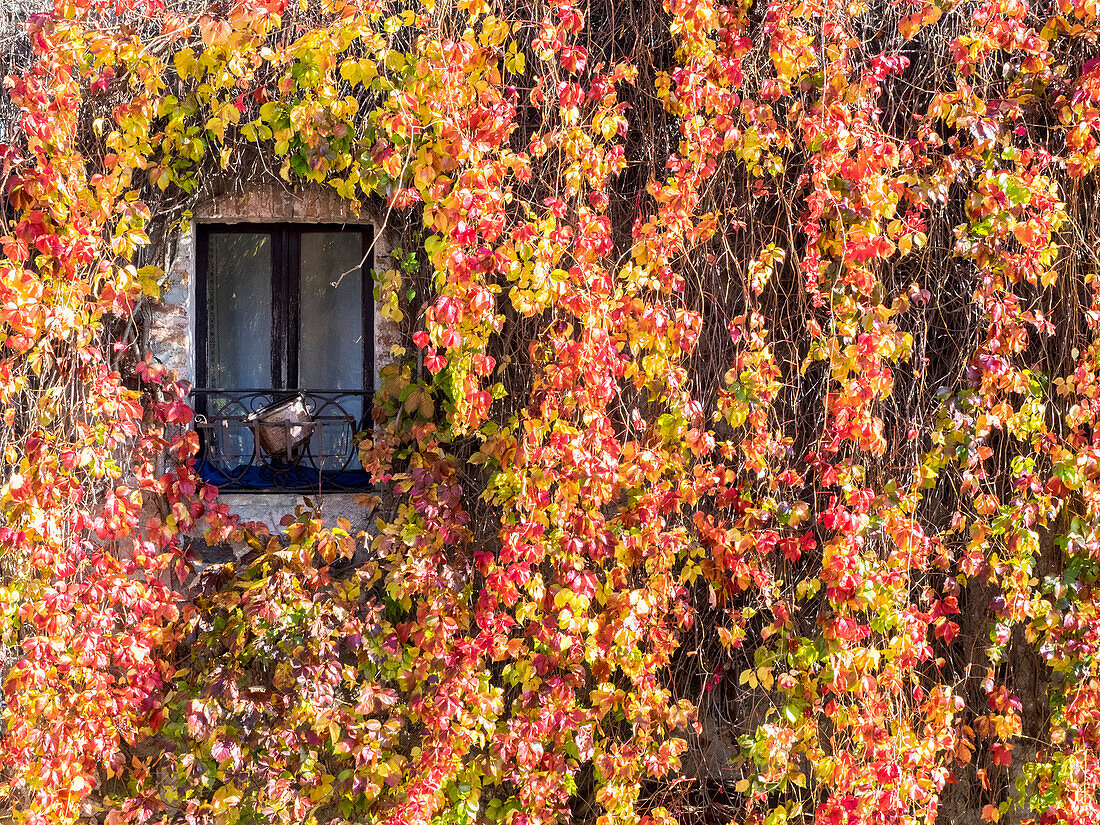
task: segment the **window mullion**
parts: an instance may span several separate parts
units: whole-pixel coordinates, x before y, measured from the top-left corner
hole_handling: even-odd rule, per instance
[[[285,230],[277,229],[271,232],[272,261],[271,344],[271,374],[273,389],[286,389],[286,330],[285,313],[286,277]]]

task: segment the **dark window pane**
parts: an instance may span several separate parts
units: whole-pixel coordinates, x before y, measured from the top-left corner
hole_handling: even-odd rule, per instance
[[[302,388],[360,390],[363,386],[362,290],[362,235],[358,232],[337,232],[306,231],[301,234],[299,352],[299,383]]]
[[[272,239],[268,233],[218,233],[208,237],[207,295],[209,386],[234,389],[271,387]]]
[[[299,348],[299,386],[304,389],[362,390],[363,386],[363,362],[362,239],[361,232],[303,231],[301,235]],[[363,415],[362,398],[345,396],[321,404],[315,411],[317,422],[310,447],[320,469],[334,471],[347,467],[357,468],[353,439]]]
[[[271,388],[272,286],[272,237],[266,233],[219,233],[209,235],[207,250],[208,386],[228,389]],[[251,461],[255,447],[252,432],[241,424],[249,411],[215,396],[208,411],[225,425],[209,433],[211,453],[219,465],[229,468],[246,467]],[[227,420],[237,420],[234,426],[227,426]]]

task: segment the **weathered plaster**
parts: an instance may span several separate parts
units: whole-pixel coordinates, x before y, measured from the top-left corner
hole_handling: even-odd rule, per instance
[[[273,185],[247,186],[241,195],[202,202],[193,211],[192,227],[169,244],[161,302],[150,308],[147,318],[148,345],[153,355],[183,379],[193,383],[195,378],[195,227],[205,223],[342,223],[374,226],[374,269],[383,270],[393,267],[391,239],[383,227],[384,212],[365,205],[360,215],[355,215],[347,203],[331,190],[308,188],[295,192]],[[305,501],[303,495],[263,493],[226,493],[220,499],[244,520],[262,522],[275,530],[281,517]],[[326,518],[346,517],[357,527],[365,527],[367,513],[356,504],[356,494],[325,493],[308,496],[314,504],[319,504]],[[401,338],[394,322],[382,317],[377,306],[374,314],[375,336],[375,381],[377,386],[381,369],[392,361],[391,349]]]

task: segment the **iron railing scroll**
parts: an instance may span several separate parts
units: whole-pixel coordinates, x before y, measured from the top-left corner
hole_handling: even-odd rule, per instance
[[[370,391],[324,390],[283,390],[261,389],[235,390],[199,388],[192,390],[196,428],[200,441],[198,467],[201,477],[225,491],[280,492],[316,492],[364,489],[371,482],[359,462],[356,448],[361,433],[369,423],[371,395]]]

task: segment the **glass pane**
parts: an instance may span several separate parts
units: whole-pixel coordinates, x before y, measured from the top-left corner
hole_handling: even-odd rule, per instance
[[[301,234],[299,361],[300,386],[305,389],[328,389],[361,390],[363,386],[362,291],[362,235],[358,232],[326,232],[314,231]]]
[[[221,233],[209,235],[208,242],[207,289],[208,347],[208,383],[211,387],[233,389],[273,387],[271,371],[272,238],[268,233]]]
[[[266,233],[220,233],[208,235],[207,253],[208,383],[210,387],[231,390],[272,387],[271,369],[272,325],[272,237]],[[213,419],[227,419],[217,430],[209,432],[211,457],[222,471],[232,475],[249,467],[253,462],[255,446],[253,434],[245,424],[244,417],[252,411],[224,396],[215,395],[208,398],[207,414]]]
[[[299,345],[299,384],[302,389],[362,391],[363,387],[363,287],[361,266],[363,247],[361,231],[302,231],[301,236]],[[315,414],[318,424],[309,447],[320,468],[329,471],[358,467],[352,436],[358,429],[363,413],[363,402],[360,396],[331,395],[320,399]]]

